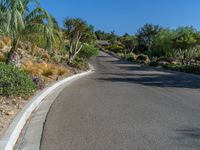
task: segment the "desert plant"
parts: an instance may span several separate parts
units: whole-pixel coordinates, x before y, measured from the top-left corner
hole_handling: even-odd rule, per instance
[[[89,43],[89,44],[95,40],[96,38],[94,31],[94,27],[90,25],[87,24],[87,22],[79,18],[69,18],[65,20],[64,25],[66,29],[65,32],[67,36],[66,37],[68,41],[68,45],[69,55],[68,62],[71,63],[76,57],[82,49],[85,43]]]

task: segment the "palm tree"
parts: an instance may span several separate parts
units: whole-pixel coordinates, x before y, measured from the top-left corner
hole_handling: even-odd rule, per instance
[[[42,34],[46,40],[49,47],[50,49],[52,46],[53,41],[54,43],[55,32],[56,34],[55,23],[55,19],[46,12],[43,8],[39,7],[38,2],[37,0],[0,0],[0,31],[3,36],[7,36],[10,37],[12,41],[11,48],[10,53],[9,51],[7,62],[9,63],[11,62],[16,64],[19,60],[19,56],[17,52],[17,48],[20,40],[23,36],[28,35],[34,33]],[[34,2],[35,3],[37,7],[30,11],[30,7],[29,7],[32,2]]]

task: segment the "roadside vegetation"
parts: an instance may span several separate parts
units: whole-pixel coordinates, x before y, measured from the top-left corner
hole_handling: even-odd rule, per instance
[[[15,76],[20,76],[21,74],[16,72],[23,72],[23,78],[27,77],[32,79],[36,86],[37,87],[43,87],[36,84],[43,84],[49,81],[58,79],[58,77],[72,73],[76,68],[80,70],[84,69],[88,69],[87,62],[91,56],[96,55],[98,51],[94,44],[96,40],[96,36],[94,32],[94,28],[85,21],[79,18],[67,18],[64,22],[64,29],[60,28],[55,18],[39,5],[38,1],[32,0],[0,0],[0,55],[1,67],[5,69],[1,71],[1,76],[9,76],[11,82],[15,80]],[[0,84],[0,88],[4,90],[7,88],[9,91],[10,87],[6,83],[8,78],[1,78]],[[13,96],[17,95],[11,92],[0,92],[1,95]],[[19,83],[18,87],[23,89],[26,83],[23,84]],[[25,94],[25,91],[20,92],[19,89],[18,95]],[[31,94],[28,91],[27,94]],[[30,10],[30,5],[32,6]]]
[[[130,35],[126,33],[122,36],[118,36],[113,30],[110,34],[102,31],[94,31],[94,27],[81,18],[65,18],[63,28],[61,28],[55,18],[44,9],[40,7],[38,0],[0,0],[0,134],[5,127],[9,124],[9,120],[24,106],[26,100],[38,90],[42,89],[50,83],[56,81],[72,74],[80,72],[88,69],[88,62],[91,57],[97,55],[99,49],[103,50],[119,57],[125,60],[157,67],[161,66],[164,68],[184,72],[200,74],[200,32],[192,27],[181,27],[175,30],[164,28],[157,25],[147,24],[140,28],[135,35]]]
[[[113,53],[118,56],[126,60],[148,65],[156,67],[160,66],[166,69],[185,72],[190,73],[200,74],[200,32],[192,27],[180,27],[174,30],[168,29],[169,28],[164,28],[158,25],[146,24],[138,30],[135,35],[130,35],[126,33],[122,36],[118,36],[113,32],[107,33],[100,31],[96,31],[96,34],[99,41],[99,46],[102,50]]]
[[[42,89],[50,83],[68,76],[88,69],[88,60],[94,55],[98,55],[98,49],[95,47],[96,37],[93,26],[88,24],[87,22],[80,18],[68,18],[64,20],[64,28],[60,28],[55,18],[44,9],[41,8],[38,0],[0,0],[0,135],[4,128],[9,124],[9,120],[24,106],[26,100],[38,90]]]

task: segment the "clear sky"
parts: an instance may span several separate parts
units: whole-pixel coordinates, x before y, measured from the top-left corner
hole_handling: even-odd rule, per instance
[[[79,17],[84,19],[90,24],[94,25],[95,29],[105,30],[103,31],[109,32],[114,30],[118,34],[122,34],[126,32],[131,34],[136,32],[138,28],[147,23],[158,24],[164,27],[175,28],[181,26],[185,26],[189,25],[193,26],[198,29],[200,29],[200,0],[40,0],[41,6],[48,10],[52,14],[53,14],[62,26],[63,20],[68,17]]]

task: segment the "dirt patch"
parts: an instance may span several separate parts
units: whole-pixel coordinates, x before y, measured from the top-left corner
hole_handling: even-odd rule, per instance
[[[21,109],[26,105],[28,101],[26,101],[23,99],[19,97],[17,98],[8,97],[4,97],[0,96],[0,136],[2,136],[2,135],[5,131],[9,125],[12,120]]]

